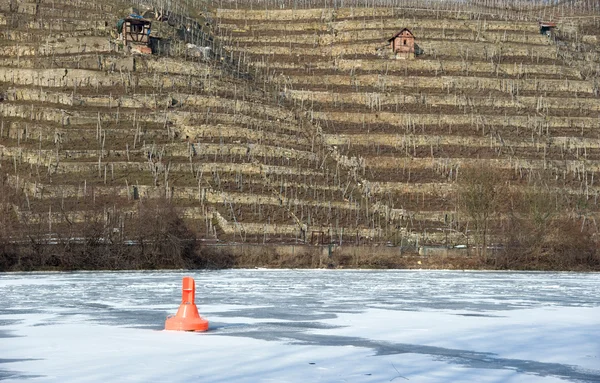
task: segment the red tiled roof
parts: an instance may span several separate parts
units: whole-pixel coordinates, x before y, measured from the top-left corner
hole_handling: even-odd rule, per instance
[[[387,40],[390,41],[402,34],[404,31],[408,31],[410,34],[410,35],[414,37],[414,35],[408,28],[404,28],[398,32],[393,36],[389,39]]]

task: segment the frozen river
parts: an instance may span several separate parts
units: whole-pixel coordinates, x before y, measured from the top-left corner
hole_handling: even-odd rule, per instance
[[[600,382],[600,274],[558,273],[514,273],[435,271],[283,270],[227,270],[221,271],[175,272],[168,271],[146,272],[22,273],[0,274],[0,380],[42,382],[395,382]],[[188,275],[196,278],[196,302],[202,316],[211,322],[208,333],[163,332],[165,316],[176,312],[181,298],[181,277]]]

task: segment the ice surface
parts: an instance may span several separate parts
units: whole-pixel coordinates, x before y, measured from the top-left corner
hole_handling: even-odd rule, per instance
[[[227,270],[194,272],[128,272],[18,273],[0,274],[0,380],[42,382],[399,382],[600,382],[600,274],[421,271],[296,270]],[[181,277],[191,274],[196,280],[196,302],[202,315],[211,322],[208,333],[163,332],[165,316],[176,312],[180,299]]]

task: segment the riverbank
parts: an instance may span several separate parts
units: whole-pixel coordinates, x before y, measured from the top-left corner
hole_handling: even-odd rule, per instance
[[[600,271],[600,257],[593,253],[531,255],[516,249],[494,248],[481,255],[475,248],[448,248],[440,246],[403,247],[379,245],[342,245],[270,244],[207,243],[196,242],[192,243],[178,243],[179,249],[167,246],[108,244],[49,244],[32,246],[27,244],[0,247],[0,271],[26,271],[117,270],[188,269],[260,268],[317,268],[390,269],[504,270],[566,271]]]

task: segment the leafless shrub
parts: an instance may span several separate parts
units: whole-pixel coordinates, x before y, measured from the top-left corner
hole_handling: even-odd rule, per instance
[[[137,214],[131,223],[131,237],[135,246],[139,264],[136,265],[140,268],[186,268],[196,266],[195,254],[196,246],[195,234],[189,229],[171,202],[165,199],[145,201],[138,206]]]
[[[499,169],[483,165],[476,165],[460,169],[458,181],[457,203],[459,208],[469,219],[475,234],[475,245],[478,250],[478,254],[483,257],[485,262],[491,223],[494,218],[499,214],[506,200],[507,192],[506,184]]]
[[[556,194],[547,191],[536,189],[530,189],[516,194],[508,216],[503,240],[504,246],[503,250],[496,259],[495,267],[510,269],[552,269],[556,270],[573,269],[597,269],[600,265],[600,255],[597,250],[597,242],[594,238],[594,228],[582,224],[579,219],[566,215],[568,211]]]

